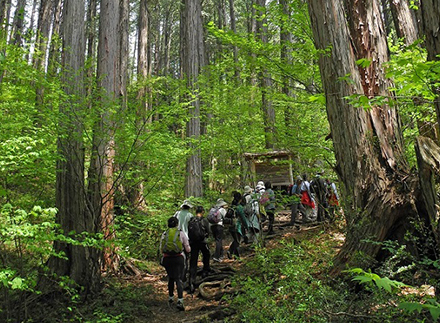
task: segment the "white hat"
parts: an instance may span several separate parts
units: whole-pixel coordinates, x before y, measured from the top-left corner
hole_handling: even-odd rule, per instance
[[[187,207],[191,208],[193,207],[192,203],[188,200],[184,200],[184,201],[180,207],[181,208],[185,206],[189,206]]]
[[[224,206],[228,204],[228,203],[223,200],[225,199],[219,198],[217,201],[215,206],[218,208]]]
[[[257,188],[258,186],[262,187],[265,187],[265,185],[263,181],[259,181],[257,184]]]
[[[251,187],[247,185],[247,186],[244,187],[244,193],[252,193],[252,188]]]

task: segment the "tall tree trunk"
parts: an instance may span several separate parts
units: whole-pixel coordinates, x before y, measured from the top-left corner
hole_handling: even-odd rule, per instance
[[[234,0],[229,0],[230,23],[231,32],[236,33],[236,18],[235,13]],[[234,73],[236,80],[237,84],[239,83],[240,77],[238,66],[238,47],[234,45],[233,48],[234,69]]]
[[[409,45],[415,42],[418,37],[418,33],[415,13],[411,10],[410,10],[408,1],[404,0],[390,0],[390,7],[396,31],[397,37],[404,38],[405,44]]]
[[[291,14],[288,2],[287,0],[279,0],[279,4],[281,8],[282,12],[282,22],[280,28],[280,55],[281,63],[285,65],[290,65],[292,60],[291,59],[291,51],[292,35],[288,29],[288,25],[290,22],[290,18]],[[284,73],[282,76],[282,92],[286,97],[290,97],[292,93],[290,81],[290,77]],[[284,116],[284,120],[286,125],[286,129],[290,129],[292,125],[291,124],[292,121],[291,114],[292,113],[290,104],[285,106]]]
[[[185,196],[188,197],[192,196],[199,197],[203,195],[202,184],[202,175],[201,154],[199,144],[201,131],[200,122],[200,102],[197,84],[198,77],[202,70],[205,59],[205,54],[203,34],[203,29],[201,13],[201,0],[183,0],[181,26],[181,59],[183,70],[183,76],[186,78],[188,87],[191,91],[195,98],[191,100],[191,104],[189,110],[190,119],[187,123],[187,136],[190,140],[190,146],[191,152],[187,160],[187,167],[185,189]]]
[[[118,85],[119,87],[118,94],[120,98],[121,105],[124,110],[127,106],[127,88],[128,84],[129,44],[129,17],[130,13],[129,6],[129,0],[120,0],[120,10],[119,29],[118,33],[119,37],[120,61],[119,65],[120,67],[120,72]]]
[[[264,67],[259,67],[262,69],[259,73],[259,83],[262,95],[262,99],[261,100],[263,117],[265,134],[265,149],[273,149],[275,145],[275,111],[273,107],[272,101],[270,98],[270,91],[272,84],[271,76]],[[266,14],[266,0],[257,0],[256,5],[258,6],[256,24],[256,37],[264,44],[268,43],[267,19],[265,18]]]
[[[425,36],[425,45],[428,55],[428,60],[433,61],[439,60],[440,50],[440,2],[436,0],[424,0],[420,2],[419,10],[421,18],[419,21],[419,29],[421,36]],[[433,85],[432,89],[435,95],[434,103],[437,116],[437,124],[440,125],[440,87]],[[433,83],[438,81],[433,79]]]
[[[402,152],[402,142],[398,116],[394,108],[387,105],[375,106],[369,109],[354,108],[346,98],[354,94],[360,94],[372,98],[379,95],[388,95],[387,84],[381,64],[387,61],[387,46],[379,8],[377,0],[362,2],[355,0],[348,0],[345,12],[342,1],[328,0],[310,0],[309,10],[316,47],[320,50],[331,48],[330,54],[321,55],[319,61],[322,79],[326,95],[327,113],[331,129],[337,163],[336,170],[344,186],[346,199],[345,215],[347,222],[347,235],[345,243],[335,260],[335,272],[343,269],[345,265],[362,265],[362,258],[376,257],[380,249],[379,245],[367,241],[384,241],[394,234],[396,239],[402,239],[404,234],[401,224],[409,222],[407,218],[416,215],[414,195],[415,180],[408,172],[408,167]],[[355,62],[361,58],[370,60],[371,64],[367,68],[358,67]],[[350,75],[351,82],[341,81],[346,75]],[[350,31],[347,27],[346,16],[351,18],[348,24]]]
[[[53,1],[49,0],[42,0],[40,6],[38,19],[37,36],[35,47],[34,64],[35,67],[44,70],[45,68],[47,48],[48,43],[50,34],[50,30],[52,18],[51,14],[53,9]]]
[[[60,50],[59,42],[58,42],[60,31],[61,15],[63,6],[62,4],[63,0],[54,0],[54,11],[52,29],[52,34],[49,54],[48,63],[48,74],[52,76],[56,75],[58,71],[58,67],[60,60],[61,55]]]
[[[30,42],[35,32],[34,27],[35,22],[35,18],[37,7],[38,0],[33,0],[32,3],[32,9],[30,15],[30,20],[28,29],[26,31],[26,39]],[[30,55],[30,51],[27,51],[26,56],[26,61],[29,61]]]
[[[84,168],[83,129],[83,120],[79,119],[82,114],[84,94],[84,76],[83,72],[85,52],[85,24],[84,20],[85,8],[85,1],[68,1],[64,4],[63,23],[63,57],[62,61],[63,69],[62,79],[65,86],[64,90],[70,97],[60,108],[60,133],[58,141],[58,151],[62,157],[57,161],[56,196],[56,203],[58,210],[56,221],[65,233],[74,232],[78,234],[87,233],[95,233],[97,228],[93,219],[85,206]],[[55,241],[54,247],[57,252],[64,252],[68,259],[66,260],[53,256],[49,261],[49,267],[58,275],[62,276],[66,275],[85,288],[86,293],[98,291],[100,282],[99,251],[91,247],[76,246]]]
[[[5,42],[5,45],[8,38],[9,20],[10,16],[11,4],[11,0],[0,0],[0,40]],[[0,69],[0,85],[2,84],[3,76],[4,78],[5,70]],[[6,47],[1,46],[3,47],[0,47],[0,52],[4,57],[6,54]]]
[[[120,17],[119,0],[102,0],[101,5],[98,50],[98,62],[97,69],[98,89],[100,93],[100,104],[97,121],[94,131],[92,156],[89,173],[89,184],[90,206],[95,218],[103,233],[105,239],[110,240],[114,238],[113,226],[114,222],[114,194],[115,190],[114,175],[115,140],[114,136],[115,126],[112,111],[119,104],[120,84],[120,43],[118,26]],[[112,272],[117,271],[119,264],[119,258],[112,248],[105,248],[103,256],[103,269]]]
[[[88,4],[87,13],[87,30],[86,34],[87,42],[87,59],[88,63],[86,69],[87,80],[86,81],[86,89],[87,97],[92,98],[94,94],[93,91],[95,87],[95,80],[94,76],[96,71],[96,37],[98,29],[97,22],[97,0],[90,0]],[[89,108],[91,109],[93,100],[90,100],[89,104]]]
[[[12,25],[11,34],[11,38],[10,43],[12,43],[16,45],[21,45],[22,41],[23,31],[23,25],[25,12],[26,0],[18,0],[14,17]]]
[[[5,39],[6,39],[8,35],[7,35],[9,28],[9,22],[11,7],[11,0],[0,0],[0,30],[4,32],[5,33],[1,35],[5,37]]]

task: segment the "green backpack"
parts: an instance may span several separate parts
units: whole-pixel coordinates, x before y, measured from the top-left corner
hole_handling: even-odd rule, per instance
[[[175,228],[171,228],[167,229],[162,241],[162,251],[163,253],[172,254],[178,254],[182,252],[183,251],[183,247],[182,242],[180,238],[180,231],[176,226]]]

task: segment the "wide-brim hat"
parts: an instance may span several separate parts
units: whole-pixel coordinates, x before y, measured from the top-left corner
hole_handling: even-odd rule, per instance
[[[220,198],[216,201],[216,205],[215,205],[217,208],[222,207],[228,204],[228,203],[223,200],[225,199]]]
[[[252,188],[251,187],[247,185],[247,186],[244,187],[244,193],[252,193]]]
[[[263,181],[260,181],[258,182],[256,187],[265,187],[265,185]]]
[[[190,208],[194,207],[193,206],[192,203],[188,200],[184,200],[184,201],[180,207],[183,208],[181,207],[188,206]]]

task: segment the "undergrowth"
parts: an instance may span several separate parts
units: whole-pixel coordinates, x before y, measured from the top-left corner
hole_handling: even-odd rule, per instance
[[[227,300],[238,314],[228,322],[372,322],[434,322],[433,317],[429,313],[435,305],[434,299],[428,300],[430,305],[420,305],[427,301],[417,293],[409,293],[407,285],[379,277],[379,284],[386,285],[387,288],[361,283],[359,277],[364,271],[345,272],[339,278],[332,278],[327,274],[339,243],[332,237],[332,233],[322,231],[317,234],[299,234],[294,238],[285,238],[278,243],[276,248],[255,249],[255,256],[244,264],[244,270],[235,278],[233,285],[238,292],[233,296],[228,296]]]

